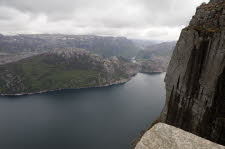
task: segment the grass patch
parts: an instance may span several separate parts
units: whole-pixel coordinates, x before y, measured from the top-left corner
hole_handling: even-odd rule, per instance
[[[220,30],[217,28],[205,28],[201,26],[196,26],[192,28],[198,31],[207,32],[212,33],[217,32]]]

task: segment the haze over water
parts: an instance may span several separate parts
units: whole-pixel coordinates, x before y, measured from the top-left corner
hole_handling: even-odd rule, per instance
[[[165,96],[164,81],[165,73],[152,75],[144,74],[139,73],[137,76],[133,77],[131,81],[121,85],[115,85],[110,87],[86,89],[74,90],[67,90],[26,96],[14,97],[0,97],[0,148],[3,149],[130,149],[131,142],[139,135],[140,131],[146,129],[157,116],[159,116],[165,101]]]

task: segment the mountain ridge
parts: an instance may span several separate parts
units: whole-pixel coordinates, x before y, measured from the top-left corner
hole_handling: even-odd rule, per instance
[[[6,35],[8,36],[1,35],[0,38],[0,51],[15,52],[41,52],[50,51],[57,48],[76,48],[85,49],[92,52],[93,53],[98,54],[105,57],[116,56],[122,56],[126,58],[130,58],[136,55],[137,51],[141,50],[140,49],[139,47],[134,44],[132,40],[130,40],[125,37],[102,36],[92,35],[75,35],[53,34],[22,34],[20,35]]]

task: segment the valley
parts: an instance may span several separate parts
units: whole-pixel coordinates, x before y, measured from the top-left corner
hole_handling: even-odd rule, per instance
[[[174,46],[175,42],[167,42],[158,44],[148,41],[131,40],[124,37],[106,37],[86,35],[81,36],[75,35],[51,35],[47,34],[27,35],[5,36],[0,36],[0,45],[1,49],[0,54],[0,95],[19,95],[40,93],[57,90],[97,87],[101,87],[116,84],[124,83],[128,81],[139,72],[148,73],[158,73],[165,72]],[[132,62],[131,57],[135,57],[135,62]],[[129,53],[130,55],[124,54]]]

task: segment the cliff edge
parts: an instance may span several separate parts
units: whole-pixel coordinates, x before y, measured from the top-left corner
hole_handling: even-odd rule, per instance
[[[161,123],[158,123],[152,128],[144,134],[144,135],[140,141],[135,148],[136,149],[225,149],[225,147],[214,143],[187,132],[169,125]]]
[[[198,7],[195,14],[190,22],[189,26],[183,29],[178,42],[173,53],[167,72],[165,80],[166,86],[166,104],[161,115],[161,121],[192,133],[215,142],[225,145],[225,0],[212,0],[207,4],[204,3]]]

